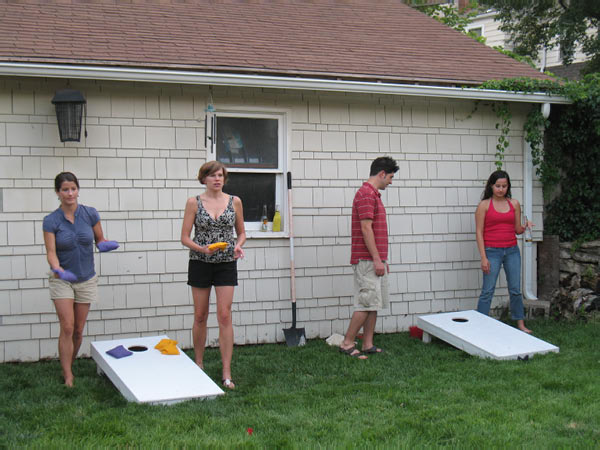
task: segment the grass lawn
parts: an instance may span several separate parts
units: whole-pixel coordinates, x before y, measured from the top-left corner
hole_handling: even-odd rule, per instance
[[[128,403],[106,378],[97,375],[95,364],[91,359],[80,359],[75,363],[76,385],[72,390],[61,385],[60,365],[57,361],[0,365],[0,447],[86,447],[123,446],[284,447],[296,448],[322,446],[333,447],[380,446],[411,447],[438,446],[475,447],[598,448],[600,434],[600,323],[559,323],[547,321],[531,321],[527,323],[537,336],[560,347],[560,353],[537,356],[528,362],[485,360],[470,356],[438,340],[426,345],[404,333],[376,336],[376,343],[387,351],[363,361],[344,356],[321,340],[310,340],[305,347],[289,348],[284,344],[235,347],[233,370],[238,389],[214,400],[185,402],[171,406],[153,406]],[[220,380],[220,359],[218,350],[210,349],[205,357],[206,371],[213,379]]]

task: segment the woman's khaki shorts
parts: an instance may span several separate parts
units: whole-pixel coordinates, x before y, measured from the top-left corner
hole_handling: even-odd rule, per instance
[[[98,295],[98,277],[97,275],[86,281],[78,283],[71,283],[54,277],[53,273],[49,279],[50,298],[53,300],[60,299],[74,299],[75,302],[80,303],[91,303],[97,301]]]
[[[358,264],[353,265],[354,275],[354,284],[355,288],[354,307],[355,311],[378,311],[389,307],[389,296],[387,267],[383,276],[376,276],[373,260],[359,260]]]

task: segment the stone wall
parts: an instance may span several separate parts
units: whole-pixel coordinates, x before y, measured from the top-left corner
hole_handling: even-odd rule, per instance
[[[559,287],[552,296],[552,312],[566,318],[582,317],[594,311],[600,310],[600,241],[593,241],[578,245],[568,242],[560,243],[560,278]]]

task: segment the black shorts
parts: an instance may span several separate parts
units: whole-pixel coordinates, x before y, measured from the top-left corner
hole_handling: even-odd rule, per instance
[[[187,284],[193,287],[202,288],[209,288],[212,286],[238,286],[237,271],[237,261],[218,263],[207,263],[202,261],[190,259],[188,267],[188,280]]]

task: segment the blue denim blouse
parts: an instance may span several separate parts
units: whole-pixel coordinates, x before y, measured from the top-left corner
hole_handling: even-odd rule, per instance
[[[75,274],[78,282],[87,281],[95,275],[94,260],[94,238],[93,227],[100,221],[100,216],[95,208],[82,205],[78,205],[73,223],[66,219],[63,211],[59,208],[44,218],[43,223],[43,231],[53,233],[56,241],[56,250],[60,265],[63,269],[68,270]]]

